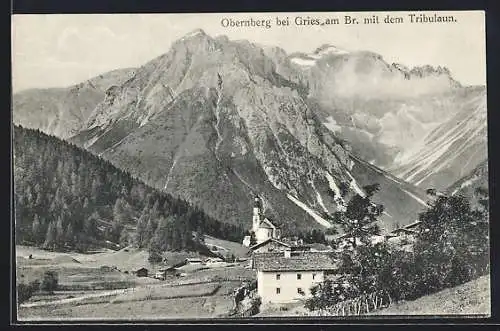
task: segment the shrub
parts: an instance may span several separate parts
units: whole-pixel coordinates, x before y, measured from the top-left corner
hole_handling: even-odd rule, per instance
[[[46,271],[40,284],[40,290],[45,291],[52,292],[57,289],[58,285],[58,274],[54,271]]]
[[[40,283],[37,279],[29,284],[22,283],[18,284],[17,289],[17,300],[18,304],[22,303],[28,300],[34,293],[38,291],[40,284]]]
[[[258,296],[257,296],[253,298],[251,302],[251,307],[250,312],[251,310],[251,315],[255,315],[255,314],[259,313],[261,302],[261,298]]]
[[[340,263],[340,272],[342,277],[332,281],[328,279],[310,289],[313,296],[306,301],[305,307],[310,310],[324,310],[333,306],[338,302],[373,293],[382,293],[389,296],[387,301],[412,300],[425,295],[464,283],[488,272],[489,249],[488,216],[486,208],[472,209],[467,198],[460,196],[440,196],[431,203],[429,209],[419,215],[420,228],[411,253],[390,246],[385,243],[359,245],[352,250],[346,249],[337,256]]]

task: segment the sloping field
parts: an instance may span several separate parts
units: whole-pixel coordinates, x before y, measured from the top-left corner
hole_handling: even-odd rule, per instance
[[[109,254],[113,250],[103,249],[102,251],[92,254],[85,254],[73,252],[69,253],[59,252],[55,252],[43,250],[39,248],[31,246],[20,245],[16,245],[15,249],[15,253],[17,260],[28,260],[30,254],[34,260],[54,260],[54,262],[63,263],[77,263],[96,262],[96,256],[100,256],[102,254]]]
[[[373,315],[483,315],[488,318],[491,314],[490,276],[484,276],[477,279],[453,288],[446,289],[437,293],[425,296],[412,301],[398,303],[388,308],[373,313]]]
[[[210,297],[193,297],[158,300],[151,300],[117,303],[104,303],[83,305],[79,306],[55,308],[51,307],[40,307],[36,309],[31,308],[28,310],[22,308],[19,310],[20,320],[28,320],[32,321],[41,320],[58,320],[65,319],[88,320],[118,320],[122,321],[133,320],[156,320],[210,318],[225,314],[232,308],[232,298],[229,296],[214,296]]]
[[[239,282],[221,282],[178,286],[164,285],[136,288],[111,297],[102,297],[90,298],[83,303],[81,302],[68,303],[64,305],[49,305],[19,308],[19,316],[21,320],[46,320],[69,319],[107,319],[132,320],[153,319],[206,318],[224,316],[233,308],[233,299],[232,294],[235,288],[241,286]]]
[[[389,308],[378,310],[368,315],[386,316],[393,315],[408,316],[431,315],[435,316],[466,315],[474,315],[474,317],[481,315],[487,317],[491,315],[490,286],[490,280],[489,276],[484,276],[467,283],[410,301],[395,303]],[[298,316],[319,316],[310,312],[300,303],[292,303],[290,304],[265,304],[260,307],[260,313],[255,317],[275,317]]]
[[[23,246],[18,245],[16,248],[16,256],[17,268],[28,267],[60,268],[63,267],[76,268],[80,267],[87,268],[115,267],[122,272],[126,271],[130,272],[143,267],[153,270],[156,266],[151,265],[148,261],[148,254],[147,250],[127,247],[118,251],[108,250],[91,254],[84,254],[73,252],[66,253],[46,251],[35,247]],[[183,261],[189,257],[199,257],[198,253],[180,251],[182,252],[165,252],[163,256],[167,259],[165,264],[171,266]],[[33,259],[28,259],[30,254]]]
[[[217,252],[225,256],[227,253],[232,254],[236,257],[248,257],[250,250],[246,247],[239,243],[224,240],[216,238],[206,235],[205,240],[206,245],[212,250],[214,245],[217,250],[213,252]]]
[[[143,267],[150,269],[150,270],[155,268],[148,261],[148,254],[147,250],[128,247],[118,251],[96,254],[95,255],[95,264],[103,265],[114,266],[121,270],[133,271]],[[167,265],[174,265],[185,260],[187,257],[200,257],[197,253],[180,251],[182,252],[165,252],[164,255]]]
[[[125,302],[138,301],[152,300],[169,299],[189,297],[197,297],[213,295],[220,287],[220,283],[208,283],[206,284],[199,284],[180,286],[161,285],[159,286],[147,286],[135,289],[127,293],[119,295],[110,302],[114,304]]]

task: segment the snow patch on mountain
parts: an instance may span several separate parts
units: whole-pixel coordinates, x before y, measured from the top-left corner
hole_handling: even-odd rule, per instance
[[[336,196],[341,196],[339,187],[337,186],[333,177],[330,173],[327,172],[326,175],[327,180],[329,184],[330,189],[334,192]]]
[[[292,57],[290,60],[291,62],[300,66],[310,67],[315,65],[316,64],[316,60],[315,59],[300,57]]]
[[[216,119],[216,123],[214,125],[217,135],[217,139],[214,152],[217,159],[218,157],[217,153],[219,148],[219,147],[223,141],[222,132],[221,134],[220,127],[220,121],[221,123],[220,114],[220,105],[222,97],[222,91],[219,91],[216,103],[216,106],[214,111]]]
[[[195,30],[187,34],[178,40],[184,40],[195,37],[199,35],[205,35],[205,32],[203,30],[199,29],[195,29]]]
[[[413,198],[418,202],[423,205],[427,207],[428,205],[425,201],[421,199],[417,196],[410,192],[402,188],[401,187],[402,191],[403,191]]]
[[[310,180],[309,183],[313,189],[316,194],[316,196],[318,203],[322,208],[324,212],[328,213],[329,212],[325,205],[324,204],[321,194],[317,191],[317,189],[314,184],[314,181],[312,180]]]
[[[349,54],[350,52],[344,49],[342,49],[332,45],[324,45],[316,50],[314,53],[309,55],[311,57],[317,59],[319,59],[327,55],[342,55]]]
[[[460,187],[459,187],[453,191],[451,195],[454,195],[459,191],[467,187],[472,185],[476,182],[479,177],[480,176],[474,176],[474,177],[467,180],[462,183],[461,183]]]
[[[319,204],[322,208],[324,212],[328,213],[329,212],[325,205],[319,192],[316,191],[317,200]]]
[[[329,116],[326,118],[327,122],[323,122],[324,125],[330,130],[335,133],[341,130],[341,125],[340,127],[332,116]]]
[[[179,158],[177,157],[178,158],[174,158],[174,160],[168,174],[167,173],[167,178],[166,182],[164,186],[164,190],[167,190],[167,187],[170,181],[172,172]]]
[[[287,194],[288,199],[295,203],[298,206],[308,213],[315,221],[324,226],[328,228],[332,227],[332,224],[323,218],[305,204],[296,198],[289,194]]]
[[[100,137],[101,136],[96,136],[92,138],[85,142],[84,141],[83,147],[87,149],[88,148],[94,144]]]
[[[319,60],[326,56],[337,55],[343,55],[351,53],[346,50],[336,47],[332,45],[324,45],[316,50],[310,54],[303,54],[292,56],[290,57],[290,61],[293,63],[303,67],[310,67],[314,66],[317,62]]]
[[[348,172],[346,172],[350,178],[351,179],[350,184],[351,189],[352,189],[358,194],[362,197],[363,197],[367,196],[365,194],[359,186],[356,181],[354,177]]]

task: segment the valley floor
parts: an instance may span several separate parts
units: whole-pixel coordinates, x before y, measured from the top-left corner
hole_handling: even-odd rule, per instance
[[[36,279],[40,279],[46,270],[55,270],[59,277],[59,285],[65,290],[59,290],[50,295],[36,295],[18,307],[18,319],[22,321],[45,320],[105,320],[182,319],[210,318],[227,316],[234,304],[233,292],[245,281],[252,281],[256,275],[253,270],[246,268],[248,262],[213,266],[201,266],[187,265],[180,268],[183,277],[173,276],[164,281],[146,277],[136,277],[131,271],[138,268],[146,260],[144,252],[132,249],[122,250],[117,252],[109,251],[94,254],[60,253],[49,252],[26,246],[18,246],[16,250],[17,260],[17,281],[28,283]],[[182,253],[176,253],[168,259],[175,261],[182,259]],[[31,254],[32,258],[26,258]]]
[[[47,269],[58,272],[60,289],[50,295],[37,294],[18,307],[18,317],[19,321],[44,320],[161,320],[227,317],[234,306],[234,291],[246,281],[255,280],[255,272],[248,267],[248,262],[212,266],[204,265],[188,265],[178,268],[183,277],[173,276],[164,281],[146,277],[136,277],[131,271],[140,267],[146,259],[145,251],[130,249],[118,251],[107,251],[93,254],[61,253],[49,252],[26,246],[20,246],[16,248],[17,260],[17,281],[27,283],[40,278]],[[490,276],[484,276],[470,282],[410,301],[395,303],[391,307],[372,312],[371,316],[407,316],[434,315],[489,316],[491,303],[490,298]],[[262,305],[259,313],[254,317],[297,317],[310,315],[301,302],[287,305]],[[179,252],[167,257],[173,262],[180,260],[186,253]],[[27,258],[31,253],[32,259]]]

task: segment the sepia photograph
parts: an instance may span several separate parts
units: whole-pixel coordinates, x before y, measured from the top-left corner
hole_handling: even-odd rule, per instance
[[[316,12],[157,14],[22,14],[12,15],[12,123],[14,261],[15,275],[11,304],[19,322],[68,321],[194,321],[338,318],[489,318],[491,309],[485,12],[481,11]]]

